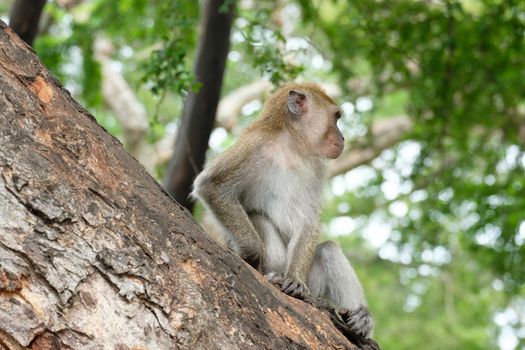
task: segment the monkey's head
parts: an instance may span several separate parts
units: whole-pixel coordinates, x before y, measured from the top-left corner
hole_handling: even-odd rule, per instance
[[[337,121],[341,116],[341,110],[337,105],[318,85],[310,83],[290,83],[279,89],[266,103],[262,118],[273,122],[273,125],[281,129],[287,129],[294,138],[298,141],[308,154],[318,157],[334,159],[340,156],[344,147],[344,138],[337,125]]]

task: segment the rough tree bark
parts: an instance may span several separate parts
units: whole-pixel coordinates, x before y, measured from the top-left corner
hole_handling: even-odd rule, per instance
[[[12,6],[10,14],[10,18],[9,22],[11,28],[29,45],[31,46],[37,34],[41,15],[43,8],[46,3],[46,0],[16,0]]]
[[[195,67],[195,72],[197,79],[202,85],[197,93],[190,93],[186,100],[181,125],[178,131],[174,152],[165,173],[164,182],[164,187],[178,202],[192,212],[193,206],[193,201],[189,199],[190,190],[195,177],[202,169],[204,163],[210,135],[214,125],[216,112],[221,90],[226,60],[229,49],[231,27],[234,15],[236,1],[214,0],[207,0],[205,3],[201,29],[201,37]],[[222,10],[226,3],[226,11]]]
[[[0,21],[0,349],[356,349],[331,323],[331,314],[280,293],[238,257],[209,240],[187,211],[170,198],[147,172],[63,89],[41,64],[28,46]]]

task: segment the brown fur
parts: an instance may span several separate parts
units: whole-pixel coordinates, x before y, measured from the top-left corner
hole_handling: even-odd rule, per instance
[[[288,83],[279,88],[279,89],[268,98],[264,105],[263,110],[258,120],[247,129],[248,132],[254,129],[259,130],[261,128],[267,132],[271,132],[280,131],[286,129],[290,129],[290,113],[287,108],[287,103],[286,103],[289,92],[292,90],[303,92],[309,92],[320,100],[328,104],[337,105],[326,93],[320,86],[314,83]]]

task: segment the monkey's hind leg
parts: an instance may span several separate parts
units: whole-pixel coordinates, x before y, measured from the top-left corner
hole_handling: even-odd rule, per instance
[[[332,241],[327,241],[317,246],[313,264],[310,270],[308,278],[308,286],[313,296],[323,298],[332,302],[340,309],[339,313],[343,320],[354,333],[365,338],[370,336],[373,326],[373,321],[368,309],[362,287],[353,268],[343,253],[338,244]]]

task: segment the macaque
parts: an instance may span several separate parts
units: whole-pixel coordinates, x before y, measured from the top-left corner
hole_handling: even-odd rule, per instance
[[[324,298],[339,308],[339,314],[353,332],[364,337],[370,337],[373,325],[361,285],[354,270],[337,243],[330,241],[319,244],[319,226],[322,195],[327,160],[339,157],[344,147],[344,139],[337,125],[342,112],[337,105],[318,85],[310,83],[290,83],[279,89],[266,102],[260,117],[243,132],[235,144],[208,164],[195,180],[193,195],[204,203],[205,207],[212,212],[220,227],[224,241],[247,262],[266,276],[269,281],[279,286],[284,293],[301,298],[307,295]]]

